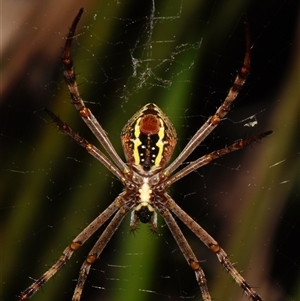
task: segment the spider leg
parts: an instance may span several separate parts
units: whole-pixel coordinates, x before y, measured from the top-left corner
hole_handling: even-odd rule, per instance
[[[199,262],[194,253],[183,234],[173,217],[168,209],[161,209],[160,212],[178,245],[187,262],[192,269],[195,273],[197,282],[201,291],[202,297],[204,301],[211,301],[211,297],[207,285],[207,281],[203,270],[201,267]]]
[[[91,266],[98,258],[109,241],[117,229],[127,213],[128,209],[121,207],[119,211],[115,215],[106,228],[89,253],[86,259],[82,265],[80,269],[79,276],[76,287],[73,294],[72,301],[80,301],[81,296],[85,282],[90,270]]]
[[[212,152],[201,157],[196,160],[191,162],[186,166],[172,176],[166,183],[166,187],[170,186],[175,182],[184,177],[190,173],[211,162],[212,161],[225,155],[231,152],[239,150],[248,146],[255,142],[261,141],[264,138],[272,133],[272,131],[268,131],[251,137],[247,139],[243,139],[236,142],[228,146],[218,150]]]
[[[67,263],[75,251],[79,249],[108,219],[120,208],[120,203],[124,195],[122,194],[116,198],[114,202],[107,207],[99,216],[95,218],[93,222],[86,227],[72,242],[64,251],[56,263],[38,279],[34,282],[24,291],[20,294],[18,301],[23,301],[28,299],[36,292],[51,278]]]
[[[244,291],[249,298],[254,301],[262,301],[262,299],[250,285],[246,281],[241,275],[235,268],[229,259],[226,253],[213,238],[213,237],[208,234],[203,228],[178,206],[170,196],[167,197],[169,202],[168,207],[188,228],[208,247],[211,251],[215,253],[218,259],[225,269],[232,277],[235,281]]]
[[[99,161],[120,180],[123,181],[124,177],[123,173],[117,168],[115,166],[105,154],[101,152],[98,148],[93,145],[76,133],[69,127],[67,123],[64,122],[57,116],[52,112],[46,108],[44,108],[47,113],[52,119],[55,122],[59,129],[61,131],[70,137],[87,151]]]
[[[84,10],[81,8],[78,13],[74,20],[67,36],[61,59],[63,68],[63,74],[70,93],[71,101],[74,106],[79,113],[81,117],[96,137],[110,157],[114,161],[121,171],[128,171],[128,167],[119,156],[112,145],[106,133],[102,127],[89,109],[85,105],[83,100],[80,95],[76,81],[76,77],[72,59],[71,58],[71,47],[77,25],[79,21]]]
[[[219,124],[223,118],[227,115],[231,108],[247,78],[250,71],[250,35],[247,21],[245,19],[246,39],[246,50],[242,66],[238,72],[232,86],[229,91],[225,99],[221,105],[217,110],[213,116],[209,117],[203,125],[195,134],[189,141],[183,150],[173,162],[165,169],[164,173],[168,175],[175,171],[195,149]]]

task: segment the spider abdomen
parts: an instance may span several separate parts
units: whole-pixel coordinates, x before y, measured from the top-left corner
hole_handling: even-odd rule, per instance
[[[172,124],[167,116],[162,111],[159,107],[152,103],[149,103],[136,113],[127,123],[123,129],[121,134],[121,138],[125,155],[129,165],[134,166],[137,172],[143,175],[151,175],[156,173],[164,167],[169,160],[172,154],[176,144],[176,132]]]

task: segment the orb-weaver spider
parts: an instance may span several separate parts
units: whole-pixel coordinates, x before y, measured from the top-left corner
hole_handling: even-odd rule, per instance
[[[201,142],[214,130],[229,111],[248,75],[250,67],[250,39],[248,33],[246,40],[246,51],[243,63],[226,98],[213,116],[209,117],[202,127],[198,130],[183,150],[173,162],[166,167],[176,145],[176,132],[171,122],[158,106],[152,103],[147,104],[136,113],[127,123],[120,134],[127,163],[123,162],[112,145],[106,133],[92,113],[85,105],[79,93],[72,61],[70,56],[71,46],[77,25],[84,10],[80,9],[68,33],[62,56],[63,74],[71,95],[71,101],[83,120],[94,134],[108,155],[108,157],[96,147],[74,132],[69,126],[50,111],[46,110],[62,132],[68,135],[99,161],[123,183],[124,189],[115,200],[78,235],[64,251],[56,263],[20,295],[19,301],[27,300],[66,264],[74,252],[78,249],[106,222],[112,217],[109,223],[88,255],[81,268],[72,301],[80,301],[85,282],[92,264],[96,261],[127,213],[131,210],[131,217],[130,226],[131,230],[136,229],[138,222],[149,223],[153,232],[157,230],[157,212],[162,216],[178,245],[187,262],[196,275],[196,279],[200,288],[203,300],[210,301],[211,297],[207,285],[205,275],[198,260],[171,213],[181,220],[217,257],[220,262],[236,282],[253,301],[262,301],[262,299],[233,266],[227,255],[212,236],[207,233],[201,226],[179,207],[166,191],[175,182],[204,165],[230,152],[238,150],[264,138],[272,132],[270,131],[236,142],[231,145],[210,153],[190,163],[174,174],[176,169],[182,164]]]

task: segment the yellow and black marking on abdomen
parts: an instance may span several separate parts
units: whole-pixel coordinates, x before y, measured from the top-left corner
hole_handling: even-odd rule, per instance
[[[149,103],[136,113],[128,122],[123,129],[121,136],[125,155],[129,164],[135,166],[141,171],[146,172],[157,171],[164,167],[169,160],[176,144],[176,133],[172,124],[166,115],[155,104]]]

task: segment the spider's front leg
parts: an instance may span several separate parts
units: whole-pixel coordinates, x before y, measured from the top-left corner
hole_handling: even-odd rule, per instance
[[[169,229],[176,241],[181,251],[187,262],[194,272],[204,301],[212,301],[207,285],[207,281],[203,270],[200,265],[199,261],[190,246],[179,227],[168,209],[161,209],[160,213],[164,219]]]
[[[128,211],[121,208],[115,215],[101,235],[90,252],[80,269],[79,275],[72,299],[72,301],[80,301],[80,300],[85,282],[90,270],[91,266],[99,257],[105,247],[118,228]]]
[[[70,259],[74,252],[80,248],[113,214],[119,209],[120,212],[120,199],[122,198],[122,194],[98,216],[80,233],[76,236],[70,245],[65,249],[60,257],[57,262],[39,278],[32,283],[26,290],[24,290],[18,298],[18,301],[24,301],[30,298],[66,264]]]
[[[250,285],[246,281],[233,265],[229,259],[226,253],[219,245],[212,236],[211,236],[194,220],[186,213],[169,197],[168,203],[171,211],[200,239],[211,251],[215,253],[218,259],[225,269],[232,277],[235,281],[244,291],[249,298],[254,301],[262,301],[262,299]]]

